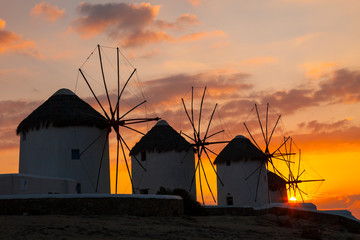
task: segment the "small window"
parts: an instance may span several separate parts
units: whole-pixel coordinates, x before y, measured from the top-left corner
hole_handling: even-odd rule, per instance
[[[72,149],[71,152],[71,156],[73,160],[77,160],[80,159],[80,153],[79,149]]]
[[[230,160],[226,160],[226,165],[228,166],[232,165],[231,164]]]
[[[146,153],[147,152],[143,151],[141,153],[141,161],[146,161]]]
[[[77,183],[75,187],[75,189],[76,193],[80,194],[81,192],[81,184],[79,183]]]
[[[233,205],[233,196],[229,195],[231,194],[229,192],[226,197],[226,205]]]
[[[148,190],[150,189],[140,189],[140,194],[148,194]]]

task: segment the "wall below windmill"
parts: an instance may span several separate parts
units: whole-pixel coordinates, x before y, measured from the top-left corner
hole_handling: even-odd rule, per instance
[[[181,152],[172,151],[157,153],[159,152],[146,152],[146,161],[141,161],[141,153],[131,157],[131,168],[134,189],[136,194],[146,191],[150,194],[156,194],[160,187],[171,189],[181,188],[187,191],[196,199],[196,186],[194,182],[190,191],[189,190],[195,169],[194,151],[191,149],[185,153],[185,151]],[[141,168],[135,158],[136,157],[145,168],[146,172]]]
[[[67,179],[55,178],[36,176],[21,174],[0,174],[0,195],[17,195],[40,194],[69,194],[76,193],[76,188],[77,182],[72,179]]]
[[[110,193],[109,149],[108,142],[106,135],[107,130],[103,130],[93,127],[86,127],[85,126],[56,128],[52,126],[30,131],[24,135],[21,133],[20,142],[20,150],[19,173],[22,174],[62,178],[70,178],[76,180],[80,185],[80,189],[81,193],[92,193],[96,192],[96,188],[100,163],[104,147],[105,147],[99,178],[99,182],[97,192],[102,193]],[[80,159],[73,159],[72,153],[72,149],[78,149],[80,153],[84,151],[84,153],[80,155]]]
[[[218,179],[217,182],[218,206],[224,206],[229,204],[229,200],[232,196],[232,205],[241,206],[249,206],[253,207],[260,206],[269,202],[268,188],[267,171],[265,167],[265,164],[260,161],[248,161],[231,162],[230,166],[225,163],[217,164],[217,172],[224,185],[223,187]],[[258,180],[259,180],[258,190],[257,188]],[[261,164],[263,164],[261,169]]]

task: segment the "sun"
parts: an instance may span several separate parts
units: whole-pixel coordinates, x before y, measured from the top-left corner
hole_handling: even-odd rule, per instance
[[[291,203],[292,202],[296,202],[296,200],[297,200],[295,196],[293,196],[289,199]]]

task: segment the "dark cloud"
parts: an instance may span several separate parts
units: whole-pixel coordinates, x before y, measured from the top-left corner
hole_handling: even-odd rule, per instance
[[[352,71],[348,69],[341,69],[334,72],[328,76],[326,81],[321,82],[319,86],[321,88],[314,93],[314,101],[319,101],[317,102],[323,101],[348,103],[359,102],[360,98],[360,71]]]
[[[160,9],[160,6],[153,6],[149,3],[132,4],[128,3],[112,3],[100,4],[84,3],[85,2],[79,4],[77,10],[81,16],[73,21],[71,25],[72,29],[74,30],[84,38],[90,38],[102,33],[106,33],[110,37],[114,39],[119,39],[120,44],[124,47],[134,47],[152,43],[164,41],[171,42],[177,39],[169,33],[164,30],[169,29],[183,30],[187,26],[195,25],[199,23],[198,18],[192,14],[184,14],[177,18],[175,22],[170,22],[156,18]],[[193,36],[188,38],[194,40]],[[209,33],[204,34],[209,36]]]

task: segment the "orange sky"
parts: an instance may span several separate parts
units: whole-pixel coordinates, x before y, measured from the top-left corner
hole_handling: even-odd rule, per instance
[[[263,106],[269,101],[273,115],[282,113],[281,132],[291,136],[302,151],[302,158],[309,172],[309,177],[319,177],[327,179],[320,188],[309,185],[309,198],[321,208],[349,208],[359,219],[360,191],[359,186],[360,131],[360,53],[359,41],[360,1],[316,0],[227,1],[203,0],[192,1],[188,0],[112,2],[96,1],[14,1],[1,2],[0,15],[0,167],[0,173],[17,172],[19,138],[15,134],[16,127],[27,115],[60,88],[66,87],[72,90],[89,103],[95,104],[88,90],[78,75],[78,70],[98,43],[105,46],[120,46],[122,52],[138,70],[135,87],[140,84],[148,102],[146,110],[149,115],[153,114],[165,119],[177,130],[187,130],[186,121],[181,104],[181,98],[189,99],[191,86],[201,90],[205,85],[209,88],[207,114],[217,102],[219,112],[213,129],[224,127],[225,133],[221,138],[230,139],[239,134],[247,134],[242,123],[249,120],[249,113],[255,102]],[[121,175],[123,184],[118,189],[124,193],[130,190],[124,166]],[[127,137],[132,145],[140,136],[131,135]],[[90,59],[85,66],[96,71]],[[153,126],[149,124],[142,129],[147,130]]]

